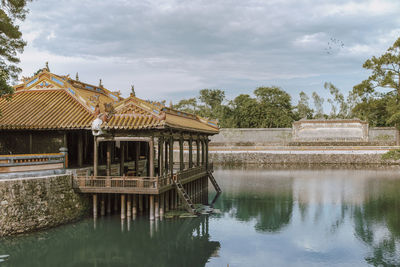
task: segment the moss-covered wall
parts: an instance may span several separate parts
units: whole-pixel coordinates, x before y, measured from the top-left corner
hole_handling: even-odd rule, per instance
[[[83,195],[75,193],[72,188],[70,175],[57,175],[37,178],[26,178],[20,179],[0,180],[0,236],[22,233],[55,226],[76,220],[88,214],[90,203],[89,199]]]

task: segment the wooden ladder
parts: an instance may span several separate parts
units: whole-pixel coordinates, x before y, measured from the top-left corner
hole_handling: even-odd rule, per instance
[[[209,178],[214,187],[217,192],[217,193],[221,193],[222,191],[214,177],[211,172],[212,171],[207,171],[208,175]]]
[[[191,198],[189,196],[186,192],[181,183],[176,179],[174,182],[177,189],[178,194],[183,201],[186,209],[189,212],[193,214],[197,213],[196,212],[194,205],[192,202]]]

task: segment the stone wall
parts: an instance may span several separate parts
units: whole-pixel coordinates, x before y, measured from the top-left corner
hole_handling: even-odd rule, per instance
[[[381,154],[379,153],[360,154],[322,153],[303,154],[301,153],[274,153],[252,152],[241,152],[237,153],[231,152],[227,152],[221,153],[219,150],[218,152],[210,153],[209,156],[210,161],[217,164],[320,164],[318,165],[325,164],[398,164],[398,162],[386,162],[381,159]]]
[[[292,128],[223,128],[218,135],[210,136],[211,146],[258,146],[262,145],[269,146],[269,145],[274,146],[278,145],[285,146],[292,142]],[[396,131],[394,127],[377,127],[368,129],[368,139],[371,145],[380,145],[384,146],[389,145],[395,145],[396,139]],[[363,145],[369,145],[365,141]]]
[[[292,137],[292,141],[299,142],[331,141],[335,142],[352,141],[360,141],[364,142],[368,141],[368,123],[364,121],[357,119],[346,120],[336,119],[330,120],[302,120],[293,122],[292,126],[293,130]]]
[[[0,180],[0,236],[22,233],[36,230],[55,226],[76,220],[88,213],[90,205],[89,199],[74,192],[71,182],[71,176],[66,174],[35,178],[28,178]]]
[[[268,145],[282,145],[287,144],[291,141],[292,137],[292,128],[224,128],[220,129],[220,133],[216,135],[210,137],[211,141],[211,145]]]

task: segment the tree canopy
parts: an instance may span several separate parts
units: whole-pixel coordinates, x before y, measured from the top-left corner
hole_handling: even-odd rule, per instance
[[[22,53],[26,43],[22,38],[22,34],[20,31],[19,27],[16,23],[18,20],[23,21],[28,11],[26,5],[29,0],[0,0],[0,53],[0,97],[9,96],[13,93],[13,87],[9,84],[14,80],[16,80],[21,70],[17,65],[20,61],[18,57],[18,53]]]

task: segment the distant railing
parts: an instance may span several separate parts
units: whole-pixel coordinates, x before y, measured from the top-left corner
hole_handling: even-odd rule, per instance
[[[66,157],[64,153],[50,153],[46,154],[30,154],[4,155],[0,155],[0,173],[14,172],[31,171],[46,170],[57,169],[61,169],[65,167],[66,161]]]

